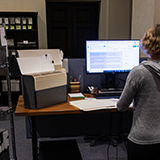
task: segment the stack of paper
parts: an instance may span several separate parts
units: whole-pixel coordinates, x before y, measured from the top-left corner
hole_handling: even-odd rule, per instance
[[[95,110],[106,109],[111,109],[116,108],[117,99],[83,99],[85,100],[70,101],[70,104],[74,106],[79,108],[80,110],[87,111]]]

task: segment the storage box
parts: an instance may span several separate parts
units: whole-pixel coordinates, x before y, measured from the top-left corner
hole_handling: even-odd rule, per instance
[[[63,53],[60,49],[37,49],[33,50],[17,50],[19,57],[35,57],[42,56],[46,54],[50,54],[52,56],[54,63],[55,70],[60,70],[62,69]]]
[[[11,86],[11,91],[20,91],[19,80],[12,79],[14,80],[10,80]],[[3,80],[1,81],[2,85],[2,91],[5,91],[3,92],[8,91],[7,84],[7,80]]]
[[[5,129],[0,129],[0,160],[9,160],[9,135],[7,130]]]
[[[65,69],[62,68],[62,66],[63,52],[57,49],[55,50],[26,50],[18,51],[19,57],[15,59],[18,65],[20,74],[21,74],[22,92],[24,100],[25,108],[38,109],[46,107],[67,101],[67,78]]]

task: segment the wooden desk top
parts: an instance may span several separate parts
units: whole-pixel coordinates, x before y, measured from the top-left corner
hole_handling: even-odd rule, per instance
[[[15,112],[15,116],[31,116],[46,115],[63,114],[73,114],[88,113],[83,111],[82,111],[78,109],[79,108],[73,106],[69,104],[69,101],[78,100],[80,100],[80,98],[76,99],[78,98],[72,98],[68,96],[68,101],[63,103],[58,104],[48,107],[40,109],[37,110],[24,108],[24,101],[22,97],[23,96],[20,96],[17,104]],[[116,109],[112,109],[106,110],[108,109],[102,109],[104,110],[88,111],[91,112],[113,112],[118,110]],[[93,95],[87,94],[84,95],[87,97],[93,97]]]

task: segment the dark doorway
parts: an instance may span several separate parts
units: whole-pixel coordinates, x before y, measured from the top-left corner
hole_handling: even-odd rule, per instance
[[[64,58],[85,58],[86,47],[85,46],[86,40],[97,40],[98,38],[99,15],[99,8],[100,2],[52,2],[46,1],[46,5],[47,25],[48,47],[48,49],[61,49],[64,53]]]

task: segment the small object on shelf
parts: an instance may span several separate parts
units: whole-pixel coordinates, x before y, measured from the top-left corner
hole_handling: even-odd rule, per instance
[[[2,27],[2,18],[0,16],[0,27]]]
[[[22,24],[27,24],[26,18],[22,18]]]
[[[28,17],[28,24],[32,25],[33,24],[32,17]]]
[[[28,25],[28,30],[31,30],[32,29],[32,25]]]
[[[15,24],[15,19],[14,18],[10,18],[10,24]]]
[[[17,42],[17,46],[20,47],[25,47],[23,46],[28,47],[36,47],[36,41],[29,42],[28,40],[24,40],[23,42]]]
[[[16,25],[16,30],[21,30],[22,29],[21,25]]]
[[[10,25],[10,30],[15,30],[15,26],[14,25]]]
[[[7,31],[9,29],[9,25],[6,25],[5,28]]]
[[[8,46],[14,46],[14,39],[7,39],[7,42]]]
[[[26,24],[25,26],[24,24],[22,27],[23,30],[26,30],[27,28]]]
[[[6,25],[10,23],[9,22],[8,18],[4,18],[4,22]]]
[[[16,25],[17,24],[21,24],[21,21],[20,17],[16,17],[15,20]]]

